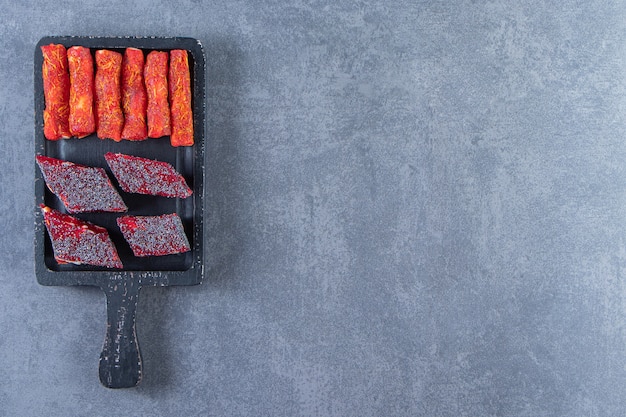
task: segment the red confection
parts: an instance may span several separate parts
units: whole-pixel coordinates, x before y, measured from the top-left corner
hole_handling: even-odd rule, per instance
[[[121,140],[122,131],[124,123],[124,118],[121,105],[121,79],[122,55],[117,52],[106,50],[97,50],[95,56],[97,69],[95,77],[96,108],[97,118],[97,136],[102,139],[108,138],[118,142]]]
[[[41,204],[41,209],[44,216],[44,221],[51,240],[55,259],[60,264],[70,263],[77,264],[86,264],[111,268],[124,268],[122,263],[106,229],[88,222],[82,221],[74,217],[57,211]]]
[[[141,50],[134,48],[127,48],[124,54],[122,66],[122,105],[125,119],[122,134],[122,139],[133,140],[143,140],[147,139],[146,113],[147,99],[143,78],[144,56]]]
[[[168,100],[168,84],[167,80],[168,70],[168,53],[160,51],[152,51],[147,55],[144,70],[144,75],[147,97],[147,117],[148,137],[155,138],[170,135],[171,131],[170,124],[170,110]]]
[[[94,112],[94,76],[93,59],[89,48],[78,46],[74,46],[67,49],[70,85],[70,92],[69,103],[70,107],[69,116],[69,128],[72,135],[80,138],[91,134],[96,131],[96,124]]]
[[[122,216],[117,219],[117,223],[124,237],[129,244],[135,256],[139,257],[152,256],[159,256],[186,252],[190,250],[189,243],[184,231],[180,217],[175,213],[158,216]]]
[[[45,103],[46,107],[43,114],[44,118],[44,136],[50,140],[55,140],[71,137],[68,120],[69,112],[70,78],[69,78],[67,52],[65,46],[58,44],[51,44],[41,47],[43,59],[42,70],[43,86]]]
[[[58,196],[64,204],[68,212],[72,213],[85,212],[125,212],[127,208],[122,199],[111,183],[104,169],[85,166],[45,156],[37,156],[36,160],[43,174],[46,184],[52,193]]]
[[[188,60],[188,55],[186,50],[171,50],[170,55],[169,78],[168,80],[171,115],[171,133],[170,140],[172,146],[192,146],[194,142],[193,120],[191,100],[191,89],[190,70]]]
[[[170,197],[186,198],[192,195],[192,191],[187,185],[184,178],[177,172],[171,164],[164,162],[118,153],[112,153],[110,152],[105,154],[105,158],[120,186],[125,192]]]

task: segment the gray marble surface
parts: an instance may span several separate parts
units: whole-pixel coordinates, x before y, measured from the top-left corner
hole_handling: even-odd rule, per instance
[[[0,415],[5,416],[553,416],[624,416],[626,411],[626,6],[623,1],[508,2],[503,0],[350,2],[320,1],[145,1],[19,2],[0,0],[0,254]],[[97,363],[104,334],[104,296],[94,288],[41,287],[35,281],[33,253],[33,47],[43,35],[185,35],[200,39],[207,51],[207,99],[206,280],[198,287],[144,289],[139,305],[138,330],[146,376],[137,389],[116,391],[103,388],[97,378]]]

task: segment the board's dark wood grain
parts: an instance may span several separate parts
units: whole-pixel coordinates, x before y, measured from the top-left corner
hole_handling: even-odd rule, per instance
[[[105,386],[111,388],[122,388],[133,387],[140,382],[142,374],[142,361],[136,334],[136,309],[141,286],[138,280],[120,277],[119,281],[113,278],[109,284],[102,288],[106,296],[107,308],[107,327],[104,344],[100,357],[99,368],[99,375],[101,383]]]

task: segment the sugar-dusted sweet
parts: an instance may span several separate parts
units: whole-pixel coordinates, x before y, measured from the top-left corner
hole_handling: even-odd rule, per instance
[[[110,268],[123,268],[123,265],[106,229],[91,223],[78,219],[73,216],[63,213],[41,204],[40,207],[44,217],[44,222],[52,243],[54,257],[59,264],[85,264]]]
[[[181,218],[175,213],[156,216],[122,216],[117,219],[118,225],[124,237],[129,244],[135,256],[139,257],[152,256],[160,256],[187,252],[190,251],[190,246],[183,227]]]
[[[50,157],[36,155],[36,160],[43,174],[47,186],[63,203],[69,213],[92,212],[127,212],[127,207],[119,194],[113,186],[104,169],[96,167],[90,167]]]
[[[119,153],[112,153],[110,152],[105,154],[105,158],[120,186],[125,192],[168,197],[175,198],[186,198],[192,195],[192,191],[187,184],[183,176],[177,172],[171,164],[165,162]]]

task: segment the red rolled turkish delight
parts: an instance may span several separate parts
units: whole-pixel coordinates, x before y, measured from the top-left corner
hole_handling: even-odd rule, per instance
[[[97,67],[95,78],[96,108],[97,122],[97,136],[102,139],[112,139],[118,142],[121,140],[124,118],[121,105],[121,81],[122,55],[118,52],[107,50],[98,50],[95,54],[96,65]]]
[[[194,142],[193,117],[191,99],[191,86],[190,71],[188,59],[188,54],[186,50],[171,50],[170,55],[169,76],[168,80],[171,115],[171,133],[170,140],[172,146],[192,146]]]
[[[135,48],[127,48],[124,53],[122,67],[122,104],[124,115],[124,125],[121,138],[129,140],[143,140],[147,139],[146,113],[147,100],[145,87],[143,78],[144,62],[144,56],[142,51]]]
[[[152,51],[147,55],[144,70],[144,75],[147,97],[147,119],[148,137],[153,138],[171,135],[170,120],[170,109],[168,99],[168,84],[167,80],[168,72],[168,53],[160,51]]]
[[[46,139],[53,140],[71,137],[69,126],[69,115],[70,109],[69,105],[70,87],[67,53],[66,49],[63,45],[57,44],[49,44],[41,47],[43,59],[42,68],[43,88],[44,92],[45,108],[43,115],[44,119],[44,135]]]
[[[69,102],[70,106],[69,117],[69,128],[72,135],[80,138],[91,134],[96,131],[96,122],[94,112],[94,74],[93,59],[89,48],[78,46],[73,46],[67,50],[70,84],[70,93]]]

